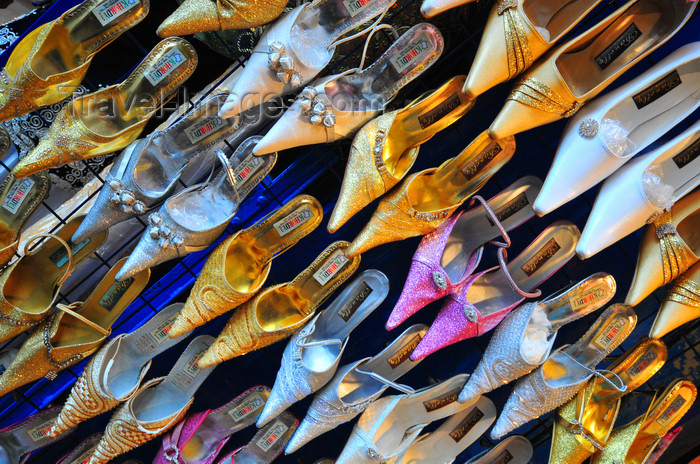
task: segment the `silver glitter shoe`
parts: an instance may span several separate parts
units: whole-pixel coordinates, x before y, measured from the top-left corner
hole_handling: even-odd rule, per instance
[[[621,344],[632,331],[637,322],[637,317],[632,307],[617,304],[609,307],[577,342],[554,352],[544,363],[529,374],[518,381],[491,433],[491,437],[496,440],[532,420],[562,405],[572,398],[585,384],[594,375],[606,380],[612,387],[622,392],[626,388],[620,378],[612,372],[602,370],[597,372],[594,367]]]
[[[270,171],[276,162],[277,154],[257,156],[253,155],[253,149],[261,137],[256,136],[246,139],[228,159],[220,149],[215,151],[223,167],[222,171],[217,175],[200,184],[188,188],[167,200],[156,212],[149,215],[148,220],[149,225],[127,261],[115,278],[122,281],[143,270],[172,259],[185,256],[190,253],[206,249],[222,234],[235,215],[240,204]]]
[[[527,374],[546,361],[550,354],[558,331],[561,327],[602,307],[615,296],[616,282],[611,275],[604,273],[595,273],[577,284],[561,290],[553,295],[540,301],[523,304],[506,317],[496,329],[482,358],[459,397],[459,402],[470,402],[478,397]],[[525,342],[529,331],[530,344]],[[532,362],[536,357],[538,361]]]
[[[412,393],[384,397],[369,405],[356,424],[336,464],[376,464],[380,462],[393,462],[413,445],[419,437],[424,427],[434,421],[452,416],[470,407],[470,405],[458,402],[457,398],[467,379],[468,374],[459,374],[443,382]]]
[[[410,327],[381,352],[372,358],[366,358],[339,368],[332,380],[317,393],[303,420],[285,450],[285,454],[291,454],[315,438],[358,416],[390,387],[405,393],[414,392],[410,387],[395,382],[419,363],[410,360],[410,355],[429,328],[425,325],[420,324]]]
[[[320,389],[332,379],[337,369],[350,334],[372,311],[378,307],[388,294],[389,282],[386,276],[378,270],[373,269],[365,271],[352,281],[324,311],[320,313],[290,340],[283,354],[280,369],[268,400],[256,423],[259,428],[265,425],[293,404]]]
[[[216,162],[211,149],[222,146],[224,138],[231,143],[240,142],[257,127],[252,124],[239,124],[237,120],[220,119],[216,114],[228,95],[222,94],[210,97],[175,123],[163,130],[154,132],[145,139],[138,139],[125,148],[116,159],[94,204],[72,239],[77,244],[90,236],[129,219],[146,213],[158,206],[175,191],[185,168],[196,166],[197,172],[205,172]]]

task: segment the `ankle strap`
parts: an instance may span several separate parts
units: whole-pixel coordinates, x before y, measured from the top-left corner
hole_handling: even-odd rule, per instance
[[[64,305],[60,303],[56,304],[56,308],[74,317],[97,331],[101,333],[105,336],[107,336],[112,332],[105,329],[92,321],[91,321],[74,310],[83,305],[83,302],[75,302],[68,305]]]
[[[374,372],[366,371],[356,368],[355,371],[361,374],[367,375],[378,381],[399,391],[405,394],[410,394],[415,393],[415,390],[409,386],[392,381]]]
[[[601,379],[605,382],[609,384],[612,388],[620,392],[624,392],[628,389],[624,382],[619,375],[612,371],[604,369],[598,369],[600,370],[593,369],[585,365],[574,358],[574,357],[563,351],[561,351],[563,347],[556,351],[566,356],[576,364],[593,375]],[[612,382],[613,381],[603,374],[608,374],[615,378],[619,382],[619,386]]]
[[[473,204],[475,200],[479,201],[487,214],[493,223],[498,229],[505,242],[499,242],[492,239],[489,243],[502,248],[506,248],[511,245],[511,241],[504,227],[493,210],[488,204],[488,203],[482,196],[478,195],[473,195],[471,203]]]
[[[37,253],[41,249],[41,245],[31,250],[28,248],[40,238],[47,238],[56,240],[66,249],[68,258],[68,266],[58,282],[58,287],[60,288],[70,275],[73,269],[74,263],[74,256],[71,248],[65,240],[55,234],[45,233],[39,233],[29,238],[24,247],[24,256],[31,256]]]

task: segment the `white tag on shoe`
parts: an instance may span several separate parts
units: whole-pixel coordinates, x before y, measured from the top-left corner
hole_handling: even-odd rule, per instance
[[[275,444],[284,434],[289,428],[284,424],[281,421],[277,420],[269,427],[267,432],[255,443],[259,448],[265,452],[269,451]]]
[[[186,136],[187,136],[191,144],[195,144],[212,134],[218,131],[225,126],[225,121],[217,116],[213,116],[206,118],[198,123],[183,130]]]
[[[343,250],[336,250],[324,264],[323,268],[313,274],[313,278],[322,286],[329,282],[334,275],[336,275],[349,260],[345,255]]]
[[[10,188],[9,192],[4,198],[1,206],[13,215],[17,213],[17,212],[27,197],[29,193],[35,184],[35,181],[30,178],[24,178],[20,179],[16,179]]]
[[[146,79],[154,86],[155,86],[169,75],[176,69],[186,61],[185,56],[177,47],[175,47],[163,55],[149,71],[145,73]]]
[[[140,4],[139,0],[109,0],[100,4],[92,11],[102,26],[104,26],[111,22],[133,8]]]
[[[229,416],[237,423],[243,420],[259,409],[263,407],[265,403],[265,401],[259,393],[255,393],[243,401],[242,403],[228,411]]]
[[[31,439],[35,442],[47,437],[48,432],[50,431],[52,427],[55,422],[55,418],[45,421],[27,430],[27,433]]]
[[[310,208],[306,205],[304,205],[273,224],[274,229],[275,229],[280,237],[283,237],[296,229],[313,217],[313,214]]]
[[[390,62],[396,71],[400,73],[410,67],[416,62],[420,62],[426,54],[430,53],[433,49],[427,33],[423,32],[395,55],[391,57]]]
[[[365,10],[374,3],[378,0],[343,0],[343,4],[350,15],[353,18]]]

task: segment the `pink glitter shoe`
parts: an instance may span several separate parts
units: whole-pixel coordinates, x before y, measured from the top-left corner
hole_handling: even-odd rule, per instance
[[[529,293],[552,275],[573,257],[580,232],[573,223],[566,221],[556,221],[546,229],[514,260],[506,264],[507,255],[504,248],[499,248],[499,261],[500,265],[477,274],[468,280],[460,292],[450,294],[445,304],[427,333],[411,355],[412,360],[419,360],[440,349],[465,339],[481,335],[493,329],[512,309],[516,307],[526,298],[533,298],[542,295],[539,290]]]
[[[517,227],[534,216],[534,211],[531,206],[537,196],[543,182],[535,176],[526,176],[516,181],[486,203],[480,195],[473,198],[481,201],[480,205],[452,217],[422,239],[412,259],[412,264],[402,292],[386,324],[387,330],[392,330],[425,306],[452,293],[458,294],[468,283],[481,258],[484,244],[495,239],[500,235],[506,241],[501,246],[509,245],[510,241],[506,232]]]

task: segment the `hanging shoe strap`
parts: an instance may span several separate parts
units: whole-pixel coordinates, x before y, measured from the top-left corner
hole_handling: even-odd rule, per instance
[[[105,329],[77,312],[75,310],[82,306],[84,302],[74,302],[69,305],[65,305],[60,303],[56,304],[56,308],[74,317],[105,336],[108,336],[112,331]]]
[[[74,264],[74,256],[71,248],[65,240],[55,234],[45,233],[40,233],[32,236],[25,244],[23,254],[26,256],[31,256],[37,253],[41,249],[41,245],[29,250],[30,246],[35,243],[38,239],[43,238],[55,239],[66,249],[68,258],[68,265],[62,276],[58,281],[58,287],[60,288],[70,275],[72,273]]]
[[[392,381],[376,373],[377,372],[366,371],[356,368],[355,371],[362,374],[372,377],[372,378],[405,394],[410,394],[415,393],[415,390],[409,386]]]
[[[494,239],[489,242],[494,245],[503,248],[507,248],[511,245],[511,241],[507,232],[505,228],[502,224],[493,210],[488,204],[488,203],[482,196],[478,195],[474,195],[472,198],[472,205],[476,199],[481,205],[495,226],[498,228],[499,232],[504,240],[504,242],[499,242]]]
[[[386,6],[383,8],[382,12],[375,20],[372,24],[356,33],[344,38],[339,39],[331,42],[327,47],[329,50],[336,47],[341,44],[355,39],[370,31],[370,35],[365,43],[365,50],[366,52],[367,43],[376,29],[381,26],[378,26],[381,22],[388,11],[392,4],[391,2],[388,2]]]
[[[583,369],[607,383],[614,389],[620,392],[624,392],[627,391],[627,386],[618,374],[609,370],[603,369],[593,369],[583,364],[567,353],[561,350],[561,349],[556,351],[559,352],[567,357]],[[618,381],[619,386],[611,380],[608,376],[603,374],[608,374]]]

